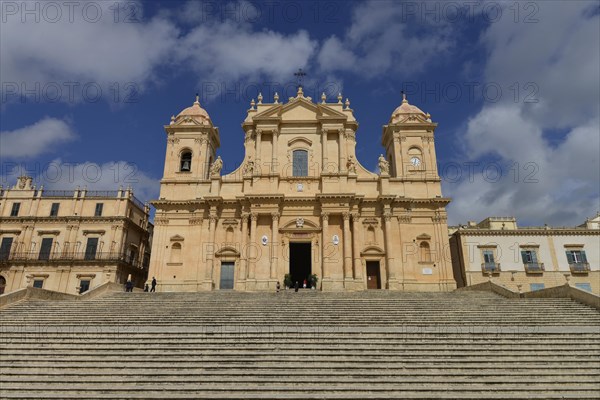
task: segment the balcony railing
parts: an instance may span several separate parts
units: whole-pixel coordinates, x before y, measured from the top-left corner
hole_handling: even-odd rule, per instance
[[[545,270],[544,264],[542,263],[525,263],[524,266],[526,273],[543,273]]]
[[[488,263],[483,263],[481,264],[482,272],[485,273],[493,273],[495,274],[500,272],[500,265],[499,263],[491,262],[486,262]]]
[[[569,265],[571,272],[571,273],[578,274],[584,274],[590,272],[590,267],[589,263],[585,262],[579,262],[577,263],[570,263]]]
[[[36,263],[43,262],[53,263],[70,262],[76,262],[80,264],[101,262],[104,263],[125,263],[138,268],[143,268],[147,266],[143,261],[134,257],[130,254],[115,252],[97,252],[93,253],[89,252],[69,252],[65,253],[61,252],[51,252],[47,253],[38,251],[36,252],[16,252],[8,254],[4,253],[0,254],[0,264],[5,264],[11,262]]]

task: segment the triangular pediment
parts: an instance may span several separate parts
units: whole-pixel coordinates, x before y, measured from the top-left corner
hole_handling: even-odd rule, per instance
[[[285,121],[315,121],[318,119],[347,119],[346,115],[323,104],[316,104],[304,97],[292,99],[289,103],[275,105],[270,108],[259,113],[252,118],[254,121],[274,119]]]

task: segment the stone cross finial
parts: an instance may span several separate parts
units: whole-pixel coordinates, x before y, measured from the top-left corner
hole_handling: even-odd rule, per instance
[[[299,69],[295,74],[294,72],[294,76],[296,76],[298,83],[298,88],[301,88],[302,86],[302,81],[305,75],[307,74],[301,69],[303,68],[299,68]]]

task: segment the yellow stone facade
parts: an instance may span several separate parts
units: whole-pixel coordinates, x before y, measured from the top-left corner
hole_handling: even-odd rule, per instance
[[[450,239],[453,267],[456,280],[459,287],[472,285],[491,280],[514,291],[525,292],[569,284],[573,286],[600,295],[600,213],[577,227],[519,227],[514,217],[490,217],[477,224],[472,222],[462,226],[450,227]]]
[[[71,294],[81,293],[94,288],[106,282],[125,283],[129,277],[139,288],[146,282],[149,261],[152,225],[149,221],[149,208],[137,200],[130,189],[110,191],[90,191],[83,189],[64,191],[52,191],[34,188],[31,177],[20,177],[14,187],[0,191],[0,290],[6,293],[30,286]]]
[[[324,94],[319,102],[305,96],[300,86],[297,95],[283,102],[276,93],[272,102],[253,101],[242,124],[245,153],[243,162],[229,173],[224,170],[224,161],[216,153],[221,144],[219,131],[198,101],[172,118],[170,124],[165,126],[167,146],[159,199],[152,203],[156,208],[155,227],[149,277],[157,277],[159,291],[195,291],[231,288],[242,291],[274,290],[278,281],[283,286],[286,273],[301,285],[312,273],[318,276],[318,289],[330,291],[375,288],[412,291],[450,291],[456,287],[451,267],[445,208],[451,199],[442,197],[433,135],[437,124],[432,122],[430,116],[403,99],[383,129],[381,140],[385,155],[367,162],[380,167],[377,174],[362,166],[355,154],[358,124],[348,101],[341,96],[329,103]]]

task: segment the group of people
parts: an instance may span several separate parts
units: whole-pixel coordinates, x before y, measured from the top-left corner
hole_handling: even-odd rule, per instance
[[[156,288],[157,282],[155,277],[152,277],[151,287],[146,283],[144,288],[144,292],[156,292]],[[125,291],[128,292],[133,292],[134,285],[132,281],[128,280],[125,285]]]
[[[295,292],[298,292],[299,288],[299,282],[297,281],[296,280],[294,286]],[[279,293],[280,291],[281,286],[279,280],[276,285],[276,292]],[[308,283],[307,279],[304,279],[303,284],[303,288],[306,289],[308,284]]]

